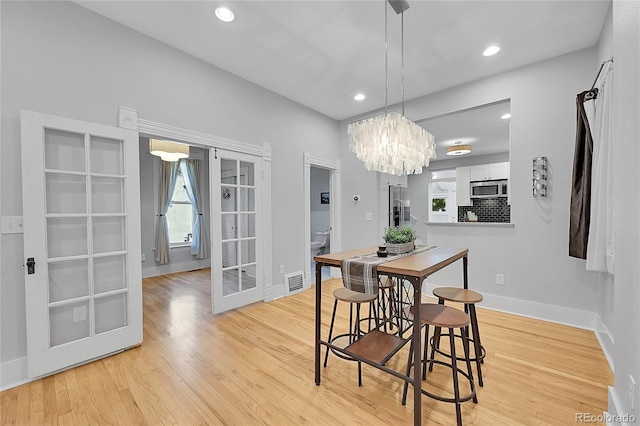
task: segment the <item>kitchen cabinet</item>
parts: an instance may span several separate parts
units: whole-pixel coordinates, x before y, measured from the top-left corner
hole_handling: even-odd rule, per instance
[[[458,206],[472,206],[472,202],[470,196],[470,171],[471,167],[457,167],[456,170],[456,200]]]
[[[500,163],[493,163],[489,164],[477,165],[469,167],[470,171],[470,181],[498,180],[503,179],[508,179],[509,175],[509,162],[504,162]]]

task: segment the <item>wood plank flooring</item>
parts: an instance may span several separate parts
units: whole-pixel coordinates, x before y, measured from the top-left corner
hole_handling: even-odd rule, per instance
[[[2,392],[0,405],[2,425],[87,424],[148,425],[174,424],[187,425],[253,425],[257,424],[298,425],[407,425],[413,422],[412,391],[410,386],[407,406],[401,406],[402,381],[363,364],[363,388],[357,386],[357,365],[330,355],[328,367],[322,369],[322,385],[314,386],[314,289],[266,304],[259,303],[217,316],[210,314],[209,270],[202,270],[146,279],[143,283],[144,305],[144,344],[128,351]],[[593,332],[478,308],[478,319],[487,356],[483,366],[484,386],[478,390],[479,404],[463,403],[463,422],[467,425],[575,425],[576,413],[601,414],[607,407],[607,386],[613,384],[613,377]],[[455,406],[423,397],[423,425],[455,425]],[[342,285],[340,280],[329,280],[323,286],[323,335],[327,333],[333,301],[332,290]],[[450,372],[436,367],[424,385],[445,392],[450,386]],[[406,366],[407,346],[387,364],[401,372]],[[348,312],[346,308],[339,312],[335,326],[346,330]]]

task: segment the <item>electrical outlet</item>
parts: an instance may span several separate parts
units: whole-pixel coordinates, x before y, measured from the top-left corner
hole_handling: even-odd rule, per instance
[[[284,265],[280,265],[279,268],[279,272],[280,274],[284,274],[285,272],[285,267]]]
[[[496,284],[499,285],[504,285],[504,274],[496,274]]]
[[[635,410],[636,388],[636,383],[632,375],[629,375],[629,389],[630,405],[632,410]]]
[[[86,319],[86,306],[82,305],[83,306],[78,306],[73,308],[73,322],[78,322],[85,321]]]
[[[141,255],[141,261],[144,262],[146,260],[146,256],[143,252]]]

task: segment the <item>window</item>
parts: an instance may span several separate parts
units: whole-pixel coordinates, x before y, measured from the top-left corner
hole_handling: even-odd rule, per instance
[[[430,209],[429,210],[429,222],[457,222],[456,178],[456,169],[450,169],[448,170],[432,171],[430,175],[429,190],[428,188]]]
[[[192,241],[193,235],[193,230],[194,216],[193,209],[186,190],[185,183],[181,170],[179,168],[171,204],[168,210],[167,215],[169,241],[171,245],[179,245]]]

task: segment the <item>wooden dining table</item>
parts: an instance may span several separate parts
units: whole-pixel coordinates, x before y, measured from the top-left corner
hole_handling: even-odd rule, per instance
[[[413,349],[414,371],[418,371],[422,353],[420,334],[420,321],[413,321],[412,336],[407,339],[375,329],[345,348],[339,347],[321,338],[322,266],[340,267],[343,260],[371,254],[377,251],[377,246],[315,256],[316,270],[315,335],[315,384],[319,386],[321,382],[320,357],[320,347],[324,345],[349,357],[377,368],[414,385],[414,425],[421,425],[421,408],[422,386],[420,376],[414,373],[417,381],[384,365],[409,340],[413,339]],[[422,284],[427,277],[461,259],[462,259],[463,281],[464,288],[468,288],[468,249],[460,248],[435,247],[424,251],[396,258],[391,256],[388,261],[377,266],[377,274],[397,278],[401,283],[404,279],[412,284],[414,295],[413,301],[420,301],[422,296]],[[420,303],[414,303],[413,318],[420,318]]]

